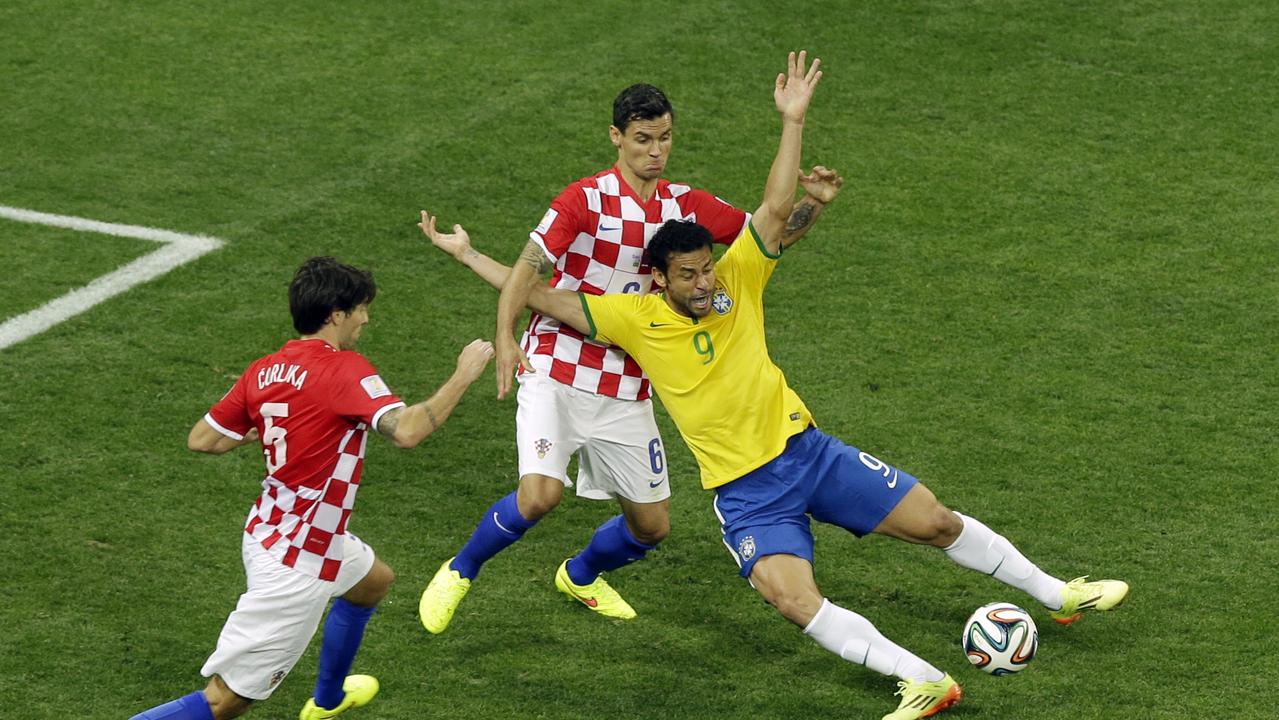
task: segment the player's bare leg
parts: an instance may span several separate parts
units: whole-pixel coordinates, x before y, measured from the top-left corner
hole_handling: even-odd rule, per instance
[[[213,717],[217,720],[229,720],[240,716],[248,711],[253,701],[234,693],[225,683],[220,676],[215,674],[210,679],[204,691],[204,695],[209,705]]]
[[[612,518],[597,529],[587,547],[576,556],[567,560],[557,569],[555,581],[557,588],[567,596],[608,617],[627,619],[635,617],[635,611],[599,574],[618,569],[641,559],[669,534],[669,501],[665,499],[652,503],[638,503],[618,496],[622,514]]]
[[[521,477],[516,495],[517,506],[521,515],[530,522],[536,522],[557,507],[563,499],[564,483],[559,479],[538,474],[528,474]]]

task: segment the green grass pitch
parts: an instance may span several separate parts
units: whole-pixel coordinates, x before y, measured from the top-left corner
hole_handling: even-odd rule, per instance
[[[780,128],[769,91],[788,49],[807,48],[826,64],[806,130],[804,162],[840,168],[846,190],[774,276],[767,298],[772,354],[826,430],[922,477],[945,503],[1002,531],[1051,574],[1121,576],[1134,586],[1126,607],[1062,630],[1039,608],[1040,656],[1016,678],[990,678],[969,667],[959,647],[960,624],[979,604],[1030,599],[951,563],[939,552],[818,527],[816,574],[825,593],[961,681],[966,699],[945,718],[1271,718],[1279,666],[1273,647],[1279,406],[1276,236],[1279,202],[1279,6],[1260,0],[1198,2],[512,3],[13,2],[0,4],[0,205],[220,237],[227,246],[0,353],[0,549],[6,587],[0,609],[0,718],[122,718],[204,686],[198,671],[243,586],[238,534],[262,471],[252,450],[212,459],[185,451],[185,433],[250,361],[291,337],[284,290],[292,269],[308,255],[331,254],[374,269],[381,291],[361,348],[401,396],[419,400],[448,376],[463,343],[492,333],[496,295],[425,242],[414,224],[422,207],[468,227],[478,248],[511,262],[558,189],[613,162],[606,134],[613,95],[632,81],[661,85],[676,103],[676,143],[667,177],[698,184],[747,209],[757,203]],[[555,593],[552,573],[615,508],[573,498],[487,567],[446,635],[429,637],[416,622],[417,595],[489,504],[515,484],[514,401],[495,401],[490,370],[439,434],[409,453],[373,439],[353,526],[398,572],[398,583],[372,623],[356,666],[383,681],[377,703],[353,718],[876,718],[894,707],[894,682],[830,656],[771,611],[734,572],[692,460],[663,413],[674,493],[672,537],[648,560],[610,576],[641,616],[628,624],[601,620]],[[0,322],[135,258],[148,244],[0,220]],[[312,689],[317,642],[278,691],[249,717],[292,718]]]

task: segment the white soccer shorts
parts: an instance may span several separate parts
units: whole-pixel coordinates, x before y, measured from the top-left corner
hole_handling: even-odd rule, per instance
[[[200,671],[205,678],[218,674],[233,692],[248,699],[263,700],[270,696],[307,648],[330,600],[346,593],[368,574],[374,564],[374,551],[354,534],[347,533],[343,540],[343,563],[335,581],[326,581],[306,575],[280,563],[255,539],[245,533],[241,544],[248,589],[240,597],[236,608],[229,616],[220,634],[216,648]]]
[[[577,452],[579,461],[576,483],[576,495],[591,499],[607,499],[620,496],[636,503],[655,503],[670,497],[664,447],[654,418],[651,400],[635,401],[621,400],[572,388],[542,374],[523,373],[519,378],[517,421],[517,439],[520,475],[538,474],[559,479],[568,487],[574,486],[567,473],[570,457]]]

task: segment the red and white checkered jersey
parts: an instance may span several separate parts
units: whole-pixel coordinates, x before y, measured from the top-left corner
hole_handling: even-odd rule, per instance
[[[617,293],[647,293],[651,285],[651,270],[643,255],[649,239],[663,223],[671,219],[693,220],[710,230],[716,242],[730,245],[749,221],[747,213],[702,190],[660,179],[652,197],[646,202],[637,195],[614,167],[571,184],[557,197],[530,236],[556,265],[549,285],[556,288],[598,295]],[[582,334],[552,318],[533,313],[521,344],[533,368],[564,384],[598,394],[628,400],[646,400],[651,393],[648,379],[635,361],[619,348],[587,340]]]
[[[342,543],[360,480],[367,433],[387,410],[404,406],[363,356],[353,351],[339,351],[320,338],[288,341],[280,351],[254,361],[230,390],[204,417],[220,433],[238,441],[255,426],[260,434],[267,470],[262,492],[249,514],[245,530],[285,565],[319,579],[332,581],[337,577],[343,555]]]

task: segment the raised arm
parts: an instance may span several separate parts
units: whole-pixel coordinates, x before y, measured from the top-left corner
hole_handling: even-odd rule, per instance
[[[464,347],[458,358],[456,372],[429,398],[416,404],[387,411],[378,420],[377,431],[386,436],[398,447],[407,449],[414,447],[436,430],[447,420],[468,388],[476,381],[493,356],[493,345],[487,341],[476,339]]]
[[[807,66],[807,52],[801,50],[798,54],[791,52],[788,57],[788,72],[779,75],[775,81],[774,100],[783,120],[782,135],[777,153],[769,173],[761,205],[753,217],[753,222],[767,250],[774,254],[780,252],[786,223],[790,219],[794,204],[794,197],[800,172],[799,166],[804,120],[815,88],[822,76],[819,59],[815,59],[811,66]]]
[[[496,289],[501,291],[513,269],[474,249],[470,243],[469,234],[459,225],[453,225],[454,232],[450,234],[440,232],[437,227],[437,218],[422,210],[422,221],[419,226],[436,247],[446,252],[465,265]],[[588,335],[591,329],[581,305],[579,293],[553,289],[541,283],[535,283],[528,294],[527,306],[537,312],[557,319]]]
[[[511,268],[474,249],[471,245],[468,233],[458,224],[453,225],[453,233],[442,233],[437,228],[437,217],[429,215],[424,209],[421,213],[422,220],[418,225],[426,236],[438,248],[444,251],[469,268],[496,290],[501,291],[511,272]]]
[[[836,171],[820,166],[815,166],[810,173],[805,173],[801,170],[797,180],[807,193],[794,206],[784,228],[781,244],[782,248],[788,248],[805,235],[824,211],[825,207],[837,197],[843,184],[843,178]]]

